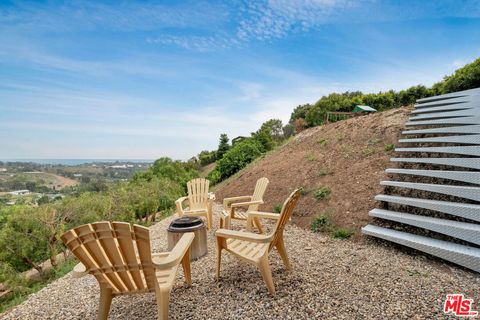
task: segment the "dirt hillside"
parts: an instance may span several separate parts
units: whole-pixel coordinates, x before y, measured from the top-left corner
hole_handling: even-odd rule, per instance
[[[329,213],[335,227],[347,227],[356,231],[354,238],[358,238],[360,228],[370,222],[368,212],[376,206],[374,196],[382,191],[379,182],[386,177],[384,171],[389,165],[389,160],[394,152],[385,145],[396,143],[411,109],[406,107],[388,111],[350,119],[306,130],[297,135],[293,139],[244,170],[235,178],[221,186],[216,192],[217,200],[222,201],[224,197],[251,194],[257,179],[265,175],[270,181],[264,199],[266,203],[259,209],[269,211],[281,204],[293,189],[300,187],[305,191],[293,215],[292,221],[301,227],[309,228],[314,217],[319,214]],[[324,187],[330,188],[330,193],[326,198],[319,200],[315,198],[315,191]]]

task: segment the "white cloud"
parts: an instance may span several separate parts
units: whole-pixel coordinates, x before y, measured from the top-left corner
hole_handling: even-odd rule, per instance
[[[336,16],[346,8],[360,3],[346,0],[271,0],[266,2],[248,2],[245,12],[239,23],[237,30],[237,35],[239,39],[246,41],[256,39],[254,40],[264,41],[277,38],[282,38],[286,36],[291,32],[304,32],[308,31],[313,27],[326,23]]]

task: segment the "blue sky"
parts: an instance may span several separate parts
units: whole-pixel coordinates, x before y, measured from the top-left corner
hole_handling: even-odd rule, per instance
[[[392,89],[398,90],[417,84],[431,85],[456,69],[480,56],[480,1],[354,1],[350,0],[194,1],[177,2],[121,1],[46,1],[0,1],[0,159],[17,158],[93,158],[154,159],[163,156],[186,159],[202,150],[216,148],[219,134],[225,132],[231,137],[250,134],[269,118],[279,118],[286,122],[292,109],[298,104],[313,103],[324,94],[349,90],[369,92]]]

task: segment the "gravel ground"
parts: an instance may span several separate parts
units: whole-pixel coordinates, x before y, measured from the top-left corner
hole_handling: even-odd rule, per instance
[[[474,308],[479,309],[480,275],[420,255],[410,254],[376,241],[361,243],[333,240],[289,224],[285,232],[287,250],[293,266],[293,272],[286,273],[277,252],[271,254],[270,262],[277,291],[276,298],[270,297],[258,271],[225,253],[222,260],[222,278],[220,282],[214,280],[215,260],[214,231],[209,232],[209,254],[192,264],[193,288],[185,288],[181,270],[171,295],[170,314],[171,319],[349,319],[384,319],[388,318],[405,319],[425,319],[442,318],[443,301],[447,293],[464,293],[467,297],[475,299]],[[90,276],[74,280],[69,273],[28,298],[25,302],[0,316],[0,319],[92,319],[96,317],[99,292],[96,280]],[[156,307],[154,294],[120,296],[112,301],[110,319],[156,319]],[[166,235],[165,230],[172,218],[168,218],[151,227],[152,246],[156,252],[166,249]],[[215,212],[221,209],[221,205],[214,205]]]

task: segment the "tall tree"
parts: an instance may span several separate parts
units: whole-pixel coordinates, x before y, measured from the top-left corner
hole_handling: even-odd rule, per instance
[[[221,134],[220,136],[218,149],[217,152],[217,160],[222,159],[223,155],[230,149],[229,140],[227,134]]]

